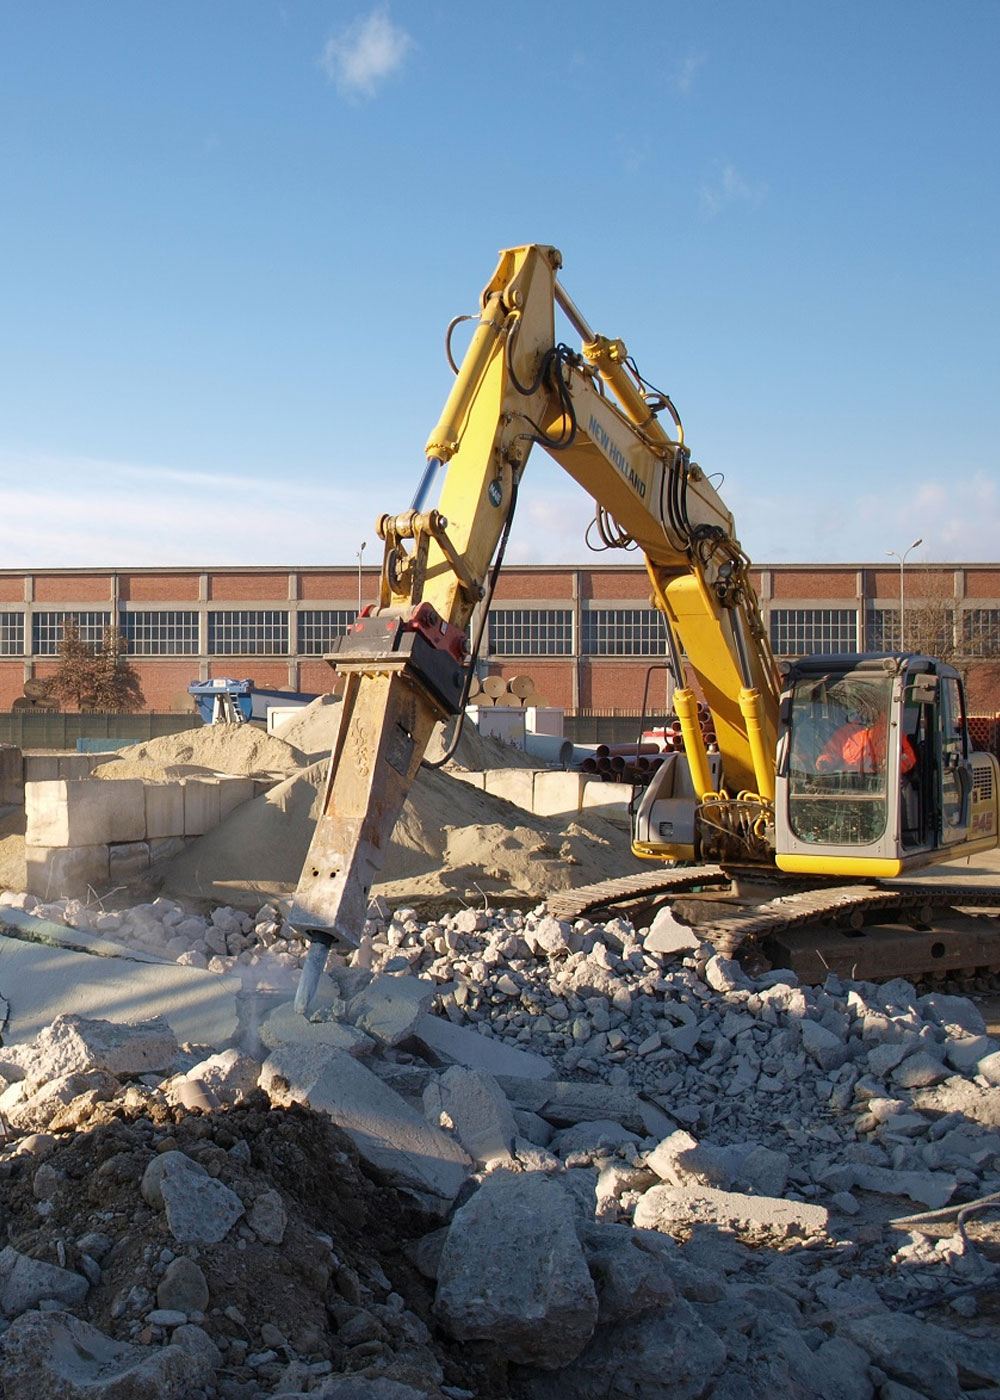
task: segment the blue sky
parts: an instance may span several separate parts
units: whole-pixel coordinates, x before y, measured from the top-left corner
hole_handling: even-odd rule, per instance
[[[646,377],[672,394],[697,461],[719,473],[744,546],[755,561],[879,561],[923,537],[911,560],[997,559],[1000,528],[997,461],[1000,6],[991,0],[764,0],[554,5],[308,0],[136,4],[134,0],[0,0],[0,558],[4,567],[213,563],[352,564],[362,540],[375,560],[374,518],[406,507],[450,382],[442,336],[452,315],[473,311],[501,247],[543,241],[563,250],[563,282],[595,330],[624,338]],[[590,502],[537,448],[529,465],[507,558],[524,563],[583,562]]]

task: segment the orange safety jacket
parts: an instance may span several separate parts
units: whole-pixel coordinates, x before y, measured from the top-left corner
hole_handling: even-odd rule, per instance
[[[886,725],[878,724],[866,727],[848,722],[836,731],[816,759],[816,771],[821,772],[831,769],[877,775],[884,770],[886,761]],[[902,737],[901,772],[904,776],[916,766],[917,760],[914,747],[905,733]]]

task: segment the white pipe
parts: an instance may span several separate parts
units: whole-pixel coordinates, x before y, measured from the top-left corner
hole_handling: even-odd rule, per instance
[[[524,749],[528,754],[542,759],[547,763],[565,769],[573,761],[574,748],[572,741],[563,737],[530,733],[525,733]]]

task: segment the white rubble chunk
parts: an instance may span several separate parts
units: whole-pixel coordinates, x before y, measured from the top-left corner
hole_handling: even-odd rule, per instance
[[[488,1340],[501,1347],[506,1356],[518,1363],[555,1371],[578,1356],[593,1333],[598,1311],[597,1297],[577,1234],[574,1208],[564,1189],[552,1178],[536,1173],[513,1174],[501,1169],[488,1176],[473,1197],[454,1214],[441,1256],[434,1310],[441,1323],[457,1341]]]
[[[980,1062],[987,1057],[1000,1051],[1000,1043],[995,1038],[985,1035],[949,1035],[944,1047],[945,1059],[948,1065],[959,1073],[973,1075],[983,1072],[979,1069]]]
[[[818,1022],[807,1017],[799,1022],[802,1045],[805,1051],[821,1068],[825,1072],[838,1068],[847,1061],[850,1055],[850,1050],[843,1040]]]
[[[29,1312],[16,1319],[5,1334],[0,1379],[5,1394],[23,1400],[96,1400],[105,1395],[131,1400],[188,1400],[213,1379],[213,1368],[208,1358],[174,1345],[147,1347],[116,1341],[67,1312]]]
[[[669,906],[664,905],[657,913],[650,927],[642,937],[642,945],[646,951],[666,956],[689,951],[698,947],[701,941],[692,928],[676,918]]]
[[[363,1158],[397,1183],[448,1201],[453,1200],[465,1181],[471,1162],[466,1153],[452,1138],[427,1122],[425,1117],[346,1052],[323,1046],[283,1045],[271,1053],[262,1069],[260,1084],[276,1103],[283,1104],[299,1101],[327,1114],[349,1135]]]
[[[722,1191],[708,1187],[676,1187],[661,1185],[653,1187],[642,1196],[636,1207],[634,1219],[635,1226],[657,1229],[669,1234],[673,1227],[696,1224],[711,1224],[722,1230],[771,1235],[781,1239],[825,1235],[828,1223],[828,1212],[819,1206],[767,1197]]]
[[[951,1073],[950,1068],[944,1065],[940,1058],[925,1050],[918,1050],[900,1063],[890,1074],[893,1084],[905,1089],[923,1088],[941,1081],[949,1077]]]
[[[237,1104],[255,1089],[259,1078],[261,1066],[257,1060],[235,1049],[230,1049],[199,1062],[188,1070],[184,1077],[190,1082],[199,1082],[224,1105],[231,1106]]]
[[[262,1241],[269,1244],[280,1245],[283,1241],[287,1224],[287,1213],[281,1195],[277,1190],[272,1189],[263,1192],[256,1197],[247,1214],[247,1222]]]
[[[473,1070],[455,1065],[429,1083],[423,1094],[424,1110],[429,1122],[441,1128],[450,1125],[459,1141],[472,1160],[482,1166],[510,1158],[517,1133],[517,1126],[510,1104],[494,1077],[483,1071]]]
[[[948,1203],[958,1186],[956,1178],[944,1172],[897,1171],[889,1168],[863,1163],[851,1163],[845,1167],[851,1178],[849,1186],[841,1183],[839,1189],[859,1188],[887,1195],[903,1196],[932,1210],[939,1209]]]
[[[934,992],[921,997],[917,1003],[921,1015],[943,1027],[948,1035],[985,1035],[987,1027],[981,1012],[969,998]]]
[[[702,1185],[726,1188],[732,1183],[732,1175],[720,1151],[707,1144],[700,1144],[690,1133],[678,1129],[662,1141],[645,1158],[646,1164],[660,1180],[674,1186]]]
[[[704,973],[705,980],[712,989],[726,995],[742,990],[751,990],[751,984],[749,979],[735,960],[726,958],[719,954],[713,954],[708,960]]]
[[[165,1211],[168,1229],[179,1244],[210,1245],[221,1241],[244,1212],[243,1204],[239,1197],[217,1178],[209,1176],[204,1167],[181,1151],[163,1152],[148,1165],[141,1182],[141,1193],[149,1205]]]
[[[469,1068],[485,1070],[498,1078],[507,1076],[525,1079],[547,1080],[554,1079],[556,1071],[552,1062],[542,1056],[507,1045],[432,1014],[424,1014],[415,1024],[413,1035],[437,1063],[461,1064]]]
[[[135,1023],[121,1023],[62,1014],[40,1031],[33,1043],[0,1048],[0,1073],[8,1074],[6,1066],[15,1066],[32,1079],[42,1082],[64,1075],[97,1069],[116,1075],[137,1075],[150,1072],[169,1073],[178,1054],[177,1038],[163,1018]]]
[[[990,1085],[1000,1085],[1000,1050],[986,1055],[977,1062],[976,1072],[987,1080]]]
[[[437,991],[436,984],[427,980],[403,976],[381,975],[376,977],[347,1004],[347,1017],[357,1028],[383,1045],[395,1046],[412,1035],[417,1024],[429,1010]]]

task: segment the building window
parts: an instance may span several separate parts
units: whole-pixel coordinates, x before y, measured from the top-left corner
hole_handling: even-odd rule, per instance
[[[994,657],[1000,654],[1000,609],[968,609],[962,615],[962,652],[966,657]]]
[[[288,615],[286,611],[271,610],[209,611],[208,618],[208,652],[215,655],[286,655],[288,651]]]
[[[494,655],[513,656],[572,655],[573,627],[572,611],[568,609],[499,609],[491,613],[489,620],[489,652]]]
[[[866,615],[867,650],[873,652],[885,652],[894,653],[900,651],[899,608],[868,609]]]
[[[72,619],[76,625],[80,641],[86,644],[100,646],[103,640],[104,632],[111,624],[111,612],[60,611],[56,612],[35,612],[32,619],[32,647],[34,655],[58,655],[63,637],[63,626],[66,619]]]
[[[324,655],[331,651],[335,640],[344,634],[357,617],[357,610],[301,610],[298,615],[298,652],[303,655]]]
[[[622,608],[618,609],[591,609],[583,612],[581,650],[584,655],[611,656],[636,656],[663,655],[666,650],[666,623],[661,613],[651,608]]]
[[[850,609],[773,609],[770,614],[771,647],[777,656],[798,656],[829,653],[852,652],[857,650],[857,613]]]
[[[194,611],[155,611],[122,612],[120,616],[120,629],[126,641],[129,652],[136,655],[197,655],[199,650],[199,626],[198,613]]]
[[[0,655],[23,655],[24,649],[24,615],[20,612],[0,612]]]

